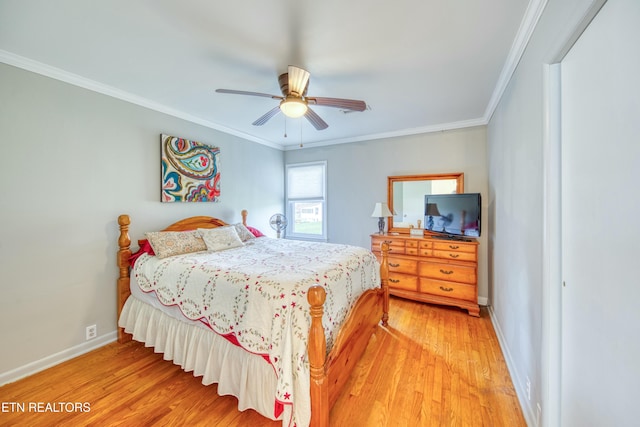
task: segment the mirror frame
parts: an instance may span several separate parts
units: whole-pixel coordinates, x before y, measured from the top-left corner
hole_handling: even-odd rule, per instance
[[[464,173],[443,173],[441,174],[429,174],[415,175],[393,176],[388,176],[388,205],[391,212],[394,212],[393,203],[393,186],[395,182],[416,181],[438,180],[451,179],[456,179],[456,193],[464,193]],[[410,234],[410,228],[393,227],[393,217],[387,217],[387,232],[391,233]]]

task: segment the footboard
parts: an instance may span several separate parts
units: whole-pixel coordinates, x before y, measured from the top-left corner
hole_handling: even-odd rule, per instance
[[[340,331],[330,353],[326,354],[326,340],[322,324],[323,306],[326,296],[325,290],[320,286],[314,286],[309,289],[308,298],[312,320],[308,343],[308,355],[310,367],[311,401],[311,427],[329,427],[329,411],[338,398],[356,364],[364,352],[371,336],[380,323],[387,326],[389,303],[388,280],[388,260],[389,244],[385,242],[381,246],[382,259],[381,266],[381,287],[367,291],[358,300]]]

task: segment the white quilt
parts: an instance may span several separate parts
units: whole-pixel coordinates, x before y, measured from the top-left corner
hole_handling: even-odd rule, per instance
[[[306,289],[315,284],[322,285],[327,292],[323,322],[329,351],[339,329],[353,304],[364,291],[380,286],[379,265],[374,255],[368,250],[353,246],[264,238],[252,239],[243,247],[216,252],[203,252],[174,256],[162,259],[144,254],[136,261],[134,274],[142,291],[155,293],[161,303],[168,306],[177,306],[188,319],[202,321],[215,332],[232,340],[249,352],[261,355],[272,364],[278,379],[275,407],[283,410],[283,425],[308,426],[310,419],[309,369],[306,351],[310,319]]]

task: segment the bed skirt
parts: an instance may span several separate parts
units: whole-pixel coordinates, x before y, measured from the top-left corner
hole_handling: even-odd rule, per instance
[[[289,417],[291,408],[286,404],[282,415],[275,417],[275,392],[277,385],[277,379],[273,367],[260,356],[252,354],[235,345],[203,326],[178,320],[139,300],[132,295],[126,301],[119,319],[119,326],[132,335],[134,340],[144,343],[146,347],[153,347],[156,353],[162,353],[165,360],[170,360],[187,372],[192,372],[194,376],[201,377],[203,385],[218,384],[217,391],[219,395],[234,395],[238,400],[238,409],[242,411],[251,408],[267,418],[275,420]]]

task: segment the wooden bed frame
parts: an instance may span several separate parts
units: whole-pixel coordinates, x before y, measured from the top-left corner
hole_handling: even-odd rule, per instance
[[[388,271],[388,261],[389,243],[384,241],[381,246],[381,288],[367,290],[357,301],[339,332],[330,353],[326,353],[326,340],[322,324],[323,308],[326,296],[324,288],[316,285],[309,288],[307,298],[310,305],[311,321],[308,343],[308,355],[310,370],[311,427],[329,427],[329,412],[335,402],[366,347],[370,338],[381,321],[383,326],[387,325],[389,308]],[[129,259],[131,255],[129,231],[130,219],[128,215],[120,215],[118,219],[119,229],[117,264],[119,268],[119,276],[117,284],[118,319],[126,300],[130,295],[130,272],[131,268]],[[167,227],[162,231],[185,231],[200,228],[214,228],[228,224],[219,219],[206,216],[197,216],[184,219]],[[118,343],[124,343],[132,340],[132,336],[124,332],[124,328],[118,328]],[[242,210],[242,223],[246,225],[247,211]]]

